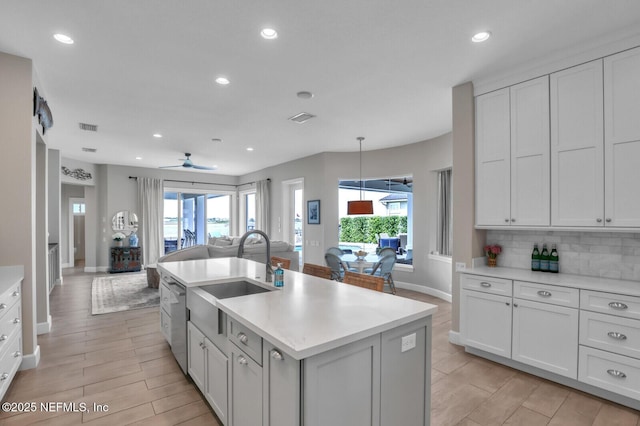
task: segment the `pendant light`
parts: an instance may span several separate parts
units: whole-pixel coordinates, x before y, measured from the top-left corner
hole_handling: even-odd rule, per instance
[[[357,139],[360,145],[360,155],[359,159],[360,167],[360,179],[359,183],[360,187],[360,200],[354,201],[349,201],[348,204],[347,215],[358,215],[373,214],[373,204],[372,200],[363,200],[362,181],[362,142],[364,139],[364,137],[358,137]]]

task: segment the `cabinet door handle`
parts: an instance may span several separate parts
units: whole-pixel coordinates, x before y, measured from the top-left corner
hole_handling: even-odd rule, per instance
[[[536,293],[542,297],[549,297],[553,294],[552,293],[547,291],[541,290]]]
[[[491,287],[491,283],[487,282],[481,282],[480,285],[485,288],[489,288]]]
[[[204,349],[204,342],[199,342],[199,346],[203,349]]]
[[[507,218],[505,218],[505,222],[508,223],[509,223],[509,219]]]
[[[606,218],[606,222],[608,223],[612,222],[612,219],[610,218]]]
[[[4,310],[7,306],[5,303],[0,303],[0,310]]]
[[[248,337],[245,333],[241,332],[239,333],[238,333],[237,337],[240,342],[246,345],[248,344]]]
[[[600,222],[601,224],[602,220],[601,218],[597,218],[596,220],[599,224]]]
[[[616,340],[626,340],[627,338],[627,336],[623,334],[618,332],[611,331],[607,333],[608,336]]]
[[[619,302],[611,302],[607,305],[610,307],[617,310],[623,310],[628,309],[628,306],[626,304]]]
[[[8,336],[4,334],[3,334],[1,335],[0,336],[0,342],[3,341],[7,340]]]
[[[515,303],[512,305],[517,308],[519,306],[517,305],[519,304]]]
[[[12,295],[14,297],[16,297],[20,295],[20,292],[17,290],[13,292]]]
[[[8,379],[9,375],[8,373],[3,373],[0,377],[0,381],[4,381],[4,380]]]
[[[243,365],[248,365],[248,361],[247,360],[244,356],[240,355],[237,360],[238,364]]]
[[[278,350],[275,349],[271,351],[271,357],[275,360],[279,361],[283,360],[283,356],[282,355]]]
[[[607,372],[610,375],[617,378],[623,379],[627,377],[625,373],[618,370],[612,369],[608,369]]]
[[[16,358],[21,356],[22,355],[21,351],[17,351],[15,352],[14,352],[13,356]]]
[[[515,222],[517,220],[515,218],[511,218],[511,222]]]
[[[509,306],[510,306],[510,303],[509,302],[505,302],[506,305]]]
[[[13,321],[14,324],[19,324],[21,322],[20,318],[15,318]]]

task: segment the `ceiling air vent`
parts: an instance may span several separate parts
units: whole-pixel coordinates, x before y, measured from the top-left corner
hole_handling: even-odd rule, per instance
[[[287,119],[300,124],[301,124],[309,120],[310,119],[315,117],[316,116],[305,112],[301,112],[301,113],[295,115]]]
[[[82,130],[88,131],[97,132],[97,128],[98,126],[96,125],[84,123],[79,123],[79,128]]]
[[[82,151],[85,152],[95,153],[97,150],[96,148],[92,148],[84,147],[83,146]]]

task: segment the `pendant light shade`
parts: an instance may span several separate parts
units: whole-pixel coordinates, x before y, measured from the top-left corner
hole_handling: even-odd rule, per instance
[[[357,200],[355,201],[349,201],[348,204],[347,215],[356,215],[373,214],[373,204],[372,200]]]
[[[360,145],[360,155],[359,159],[360,165],[360,178],[359,182],[360,186],[360,200],[354,201],[348,201],[348,205],[347,212],[348,215],[358,215],[373,214],[373,204],[372,200],[363,200],[362,197],[363,196],[362,189],[362,142],[364,139],[364,137],[357,137]]]

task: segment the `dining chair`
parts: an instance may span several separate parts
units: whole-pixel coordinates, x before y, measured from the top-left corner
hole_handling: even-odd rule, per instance
[[[378,268],[379,268],[381,260],[385,257],[391,257],[396,258],[396,253],[392,248],[387,247],[380,249],[378,252],[378,256],[379,260],[375,264],[370,267],[365,268],[362,273],[372,274]]]
[[[304,263],[302,273],[322,278],[331,279],[332,275],[332,269],[326,266],[308,263]]]
[[[342,281],[342,278],[344,274],[344,271],[348,270],[346,265],[341,261],[340,257],[334,254],[330,253],[325,253],[325,261],[328,267],[331,268],[332,274],[331,279],[338,281]]]
[[[326,250],[326,253],[330,253],[335,255],[339,257],[340,259],[343,254],[346,254],[346,251],[337,247],[331,247]],[[341,259],[341,261],[345,266],[346,264],[346,270],[354,272],[358,272],[358,269],[354,267],[348,262],[342,261]],[[348,253],[352,253],[351,249]]]
[[[396,258],[395,253],[393,256],[389,255],[386,255],[379,260],[373,268],[371,275],[378,276],[383,278],[385,284],[388,284],[392,294],[396,294],[396,290],[392,275],[392,271],[394,266],[396,262]]]
[[[348,271],[344,273],[344,277],[342,282],[348,284],[357,286],[381,292],[383,292],[384,284],[384,279],[381,277],[375,276],[356,273]]]
[[[290,259],[274,256],[272,256],[271,259],[271,263],[272,267],[277,267],[278,263],[280,263],[282,268],[287,270],[290,269],[290,265],[291,261]]]

